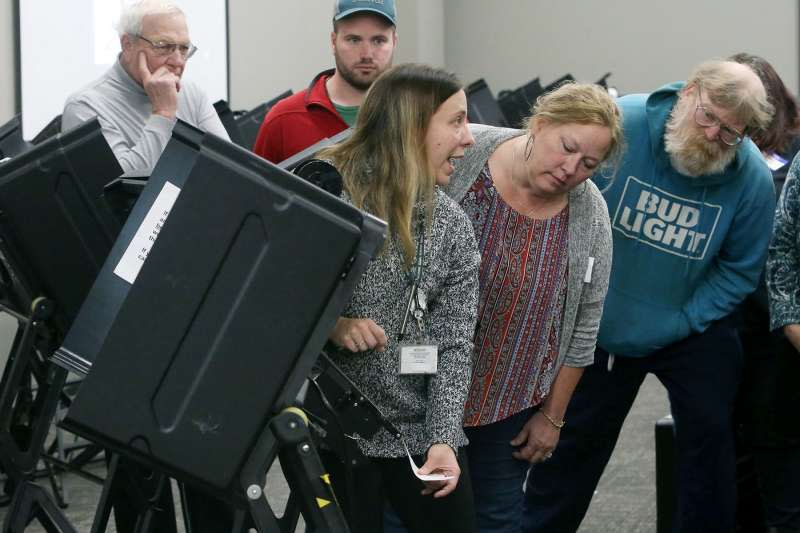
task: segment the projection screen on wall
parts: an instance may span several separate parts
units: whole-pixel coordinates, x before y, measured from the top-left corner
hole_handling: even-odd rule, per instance
[[[64,101],[71,94],[97,78],[113,64],[119,51],[119,39],[115,26],[122,6],[130,4],[132,0],[18,0],[20,43],[20,75],[23,136],[30,140],[56,116],[62,113]],[[181,0],[176,3],[186,12],[191,40],[199,50],[190,60],[183,77],[200,85],[213,101],[228,99],[227,0]]]

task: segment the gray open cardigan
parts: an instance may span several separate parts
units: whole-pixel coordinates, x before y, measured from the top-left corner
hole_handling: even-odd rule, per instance
[[[594,350],[605,297],[607,292],[612,258],[612,240],[610,222],[606,204],[596,185],[588,180],[571,190],[569,198],[567,293],[563,319],[559,355],[554,367],[556,374],[563,364],[574,367],[588,366],[593,362]],[[460,202],[476,179],[494,150],[505,141],[525,133],[525,131],[474,124],[470,126],[476,142],[473,146],[467,149],[464,158],[458,162],[446,191],[455,201]],[[590,257],[594,258],[590,282],[584,282]]]

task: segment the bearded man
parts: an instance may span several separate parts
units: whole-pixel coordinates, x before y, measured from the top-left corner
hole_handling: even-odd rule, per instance
[[[336,0],[334,4],[333,29],[330,38],[336,68],[319,73],[306,89],[279,102],[269,110],[259,131],[253,150],[257,154],[275,163],[283,161],[321,140],[334,135],[354,125],[358,111],[372,82],[392,65],[393,55],[397,42],[395,1],[391,0]]]
[[[698,66],[687,82],[668,85],[653,93],[624,96],[618,102],[623,113],[627,151],[613,180],[596,177],[609,207],[613,231],[613,267],[593,365],[588,367],[570,402],[558,446],[551,460],[533,466],[527,481],[524,531],[569,532],[578,528],[618,438],[619,432],[646,374],[654,373],[667,389],[674,418],[678,468],[678,503],[675,532],[733,532],[736,502],[735,458],[732,411],[742,363],[742,351],[730,314],[756,286],[764,263],[771,230],[774,195],[770,171],[747,133],[767,125],[773,111],[759,78],[748,67],[728,61],[709,61]]]

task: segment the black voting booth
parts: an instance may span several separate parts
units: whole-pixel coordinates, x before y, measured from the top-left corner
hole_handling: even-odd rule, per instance
[[[33,145],[38,145],[57,134],[61,132],[62,120],[62,115],[60,114],[51,119],[31,141]]]
[[[9,121],[0,127],[0,160],[9,157],[13,157],[22,153],[30,148],[30,144],[25,141],[22,136],[21,123],[20,115],[18,114]]]
[[[349,128],[330,137],[322,139],[313,145],[281,162],[277,164],[278,167],[296,173],[296,169],[309,160],[314,159],[316,154],[322,149],[344,141],[352,135],[353,130]],[[331,190],[325,187],[321,187],[325,190]],[[315,182],[315,185],[321,185]],[[303,179],[307,179],[306,175]]]
[[[538,77],[515,89],[500,91],[496,100],[484,79],[480,79],[472,83],[465,89],[468,101],[468,115],[471,122],[504,127],[522,128],[524,122],[531,114],[532,108],[539,96],[552,91],[556,89],[565,83],[576,80],[571,74],[566,74],[543,88]],[[608,86],[608,79],[612,74],[608,72],[595,83],[609,91],[617,89]]]
[[[279,101],[293,94],[291,90],[287,90],[274,98],[247,111],[233,111],[227,101],[221,100],[214,103],[214,107],[232,142],[248,150],[252,149],[263,121],[268,111]]]
[[[58,496],[48,456],[42,456],[42,449],[58,404],[70,401],[63,393],[67,372],[49,363],[48,359],[63,338],[115,238],[118,227],[101,198],[103,184],[122,173],[95,120],[54,137],[0,166],[0,309],[16,318],[19,326],[0,385],[0,463],[13,489],[13,500],[2,531],[22,531],[31,519],[36,518],[50,531],[67,531],[71,528],[46,492],[31,482],[41,459],[45,459],[54,491]]]
[[[245,147],[239,129],[237,125],[234,113],[226,100],[219,100],[213,104],[214,108],[222,123],[231,141],[232,142],[240,146]]]
[[[531,109],[536,100],[544,91],[538,77],[516,89],[500,91],[498,98],[498,104],[502,111],[510,127],[517,128],[521,128],[523,120],[531,114]]]
[[[293,94],[291,90],[287,90],[268,101],[261,104],[250,110],[236,116],[236,123],[242,137],[243,145],[248,150],[252,149],[258,134],[260,127],[263,122],[266,115],[273,106],[281,100]]]
[[[180,123],[111,252],[57,358],[69,368],[90,370],[63,424],[75,432],[228,502],[237,511],[234,529],[251,523],[260,531],[293,530],[298,510],[316,531],[347,531],[344,521],[310,440],[304,419],[291,406],[356,283],[383,241],[384,224],[241,148]],[[292,492],[286,514],[278,521],[261,491],[267,468],[278,454]],[[138,234],[155,237],[151,248],[130,248]],[[132,275],[126,269],[132,264],[141,269]]]
[[[508,123],[503,112],[485,80],[482,78],[468,85],[465,91],[467,97],[468,111],[468,120],[473,123],[484,124],[501,127],[508,127]]]
[[[60,331],[67,332],[118,234],[120,226],[104,199],[104,185],[123,172],[105,140],[98,122],[93,119],[67,132],[58,135],[0,167],[0,236],[10,248],[19,276],[33,275],[36,279],[26,282],[31,289],[46,295],[58,305],[57,319]]]
[[[575,78],[570,74],[566,74],[543,88],[538,77],[513,90],[505,90],[500,92],[498,96],[498,104],[502,111],[508,123],[511,127],[518,128],[522,127],[522,123],[531,113],[533,105],[540,95],[553,91],[568,81],[575,81]]]

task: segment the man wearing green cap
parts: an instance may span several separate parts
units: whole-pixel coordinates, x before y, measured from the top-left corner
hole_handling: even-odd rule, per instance
[[[253,149],[255,153],[275,163],[282,161],[323,139],[334,135],[355,124],[357,113],[368,89],[374,80],[391,65],[397,41],[395,0],[336,0],[334,4],[333,27],[331,42],[336,68],[319,73],[306,89],[279,102],[268,113],[261,127]]]

